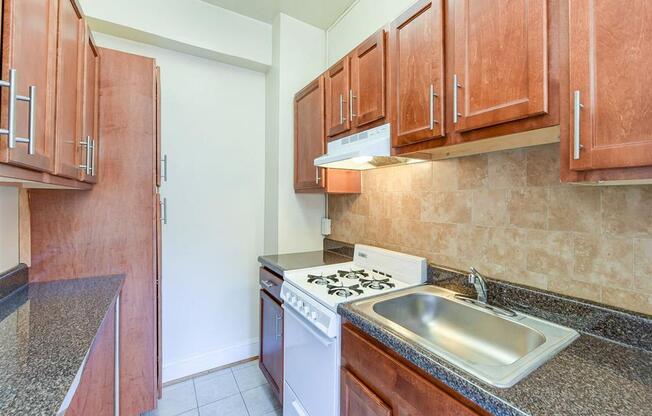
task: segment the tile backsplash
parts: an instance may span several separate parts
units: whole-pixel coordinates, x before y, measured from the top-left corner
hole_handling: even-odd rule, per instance
[[[332,239],[353,243],[364,243],[426,257],[433,264],[463,270],[473,265],[488,276],[645,313],[652,314],[652,185],[628,186],[586,186],[559,184],[559,144],[535,147],[363,172],[363,193],[359,195],[334,195],[329,198],[329,213],[332,220]]]

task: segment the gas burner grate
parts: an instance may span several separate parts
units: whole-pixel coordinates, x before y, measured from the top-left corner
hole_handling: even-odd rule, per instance
[[[383,290],[393,288],[395,287],[395,284],[391,282],[389,278],[379,279],[372,277],[371,279],[367,279],[361,278],[360,282],[363,288],[368,288],[374,290]]]
[[[341,282],[340,285],[333,285],[331,284],[327,286],[329,295],[333,295],[335,296],[347,298],[351,296],[359,295],[363,294],[364,291],[360,288],[358,284],[350,286],[344,286]]]
[[[318,276],[316,275],[311,275],[309,274],[307,279],[308,283],[310,283],[318,285],[329,285],[333,283],[337,283],[340,281],[339,280],[335,274],[325,276],[322,274]]]
[[[340,278],[354,280],[362,279],[363,278],[368,277],[368,273],[364,271],[364,269],[359,270],[355,270],[351,269],[347,271],[339,270],[337,272]]]

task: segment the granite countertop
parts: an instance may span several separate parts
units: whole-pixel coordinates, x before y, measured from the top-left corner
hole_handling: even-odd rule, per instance
[[[489,285],[490,301],[510,307],[521,312],[572,327],[580,332],[580,337],[564,350],[513,387],[504,389],[492,387],[412,342],[373,319],[359,313],[349,304],[340,305],[338,312],[352,324],[410,362],[493,414],[506,415],[652,415],[652,319],[648,316],[627,313],[572,299],[509,284],[492,281]],[[451,289],[461,289],[463,277],[452,284],[450,280],[433,283]]]
[[[52,415],[57,413],[74,383],[76,376],[83,366],[88,352],[107,312],[119,293],[124,280],[124,276],[108,276],[40,283],[31,283],[22,287],[0,300],[0,414],[4,416],[15,415]]]
[[[287,270],[291,270],[315,267],[332,264],[351,262],[351,257],[328,251],[312,251],[310,252],[295,253],[289,254],[260,256],[258,260],[262,265],[281,275]]]

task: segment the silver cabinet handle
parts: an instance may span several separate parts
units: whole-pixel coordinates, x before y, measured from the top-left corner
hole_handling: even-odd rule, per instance
[[[90,143],[90,175],[95,177],[96,173],[96,148],[95,141],[96,140],[91,137],[89,137]]]
[[[167,223],[167,199],[163,197],[163,201],[161,203],[161,209],[162,213],[161,217],[161,221],[165,226]]]
[[[354,107],[353,100],[357,98],[354,94],[352,88],[349,92],[349,117],[350,121],[353,121],[354,120],[352,119],[358,115],[354,114]]]
[[[90,136],[87,136],[86,140],[80,142],[80,146],[85,148],[85,155],[86,155],[85,159],[85,163],[78,166],[79,169],[83,170],[86,175],[90,175],[91,169],[91,153],[90,155],[91,140]]]
[[[35,154],[36,118],[36,86],[29,86],[29,96],[17,95],[17,72],[14,68],[9,70],[9,81],[0,80],[0,87],[9,87],[8,114],[8,125],[6,129],[0,129],[0,135],[6,135],[8,138],[8,147],[13,150],[16,146],[16,143],[28,143],[28,154],[32,155]],[[28,138],[16,137],[15,130],[15,113],[17,100],[29,103],[29,113]]]
[[[282,316],[278,315],[276,315],[275,326],[275,334],[277,339],[283,336],[281,331],[279,331],[280,326],[279,323],[282,319]]]
[[[29,86],[29,96],[16,95],[16,100],[26,102],[29,104],[29,113],[28,136],[27,138],[17,137],[14,138],[15,142],[20,143],[24,143],[28,145],[28,155],[35,155],[35,123],[36,113],[35,115],[36,107],[36,86]],[[15,118],[15,112],[14,115]]]
[[[166,153],[161,160],[161,180],[167,182],[168,174],[167,165],[168,167],[168,157]]]
[[[580,151],[582,147],[580,140],[581,109],[583,108],[581,101],[580,90],[576,90],[574,93],[574,114],[573,137],[573,160],[580,160]]]
[[[261,282],[265,287],[270,288],[274,286],[275,285],[271,282],[267,280],[262,280]]]
[[[345,120],[344,121],[343,109],[344,99],[342,94],[340,94],[339,99],[339,106],[340,120],[339,124],[343,124]]]
[[[434,89],[434,85],[432,84],[430,85],[429,98],[429,106],[430,122],[429,124],[430,130],[434,130],[435,123],[436,124],[438,124],[438,120],[435,119],[434,113],[435,103],[435,98],[439,96],[438,95]]]
[[[315,169],[316,172],[315,181],[316,184],[319,184],[321,177],[320,179],[319,171],[319,167],[316,166]]]
[[[457,124],[461,115],[459,112],[458,107],[458,89],[462,87],[459,83],[458,81],[458,77],[455,73],[455,75],[453,75],[453,87],[454,85],[453,92],[453,124]]]

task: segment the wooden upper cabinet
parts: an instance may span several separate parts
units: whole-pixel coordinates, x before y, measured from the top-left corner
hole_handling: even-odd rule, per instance
[[[349,102],[349,97],[351,93],[350,82],[350,66],[349,62],[350,58],[347,56],[337,63],[326,72],[325,79],[326,125],[328,137],[335,136],[349,130],[351,126],[351,120]]]
[[[294,182],[295,190],[302,191],[320,190],[324,188],[324,176],[319,174],[321,169],[314,166],[314,159],[324,154],[326,139],[324,133],[324,77],[321,76],[296,94],[294,103],[295,127],[295,161]]]
[[[455,131],[465,131],[485,127],[542,114],[548,112],[547,0],[454,0],[453,16],[448,19],[454,25],[453,56],[453,74],[449,80],[453,98],[452,116]]]
[[[445,136],[444,119],[444,54],[443,31],[443,13],[442,0],[422,1],[415,4],[391,24],[389,60],[390,70],[390,97],[393,143],[395,147],[407,145]]]
[[[570,168],[574,170],[621,168],[652,166],[652,93],[650,71],[652,64],[652,3],[647,0],[629,0],[624,8],[622,2],[614,0],[591,1],[587,0],[574,0],[569,2],[569,58],[570,62],[569,84],[569,154],[561,157],[570,157]]]
[[[392,416],[392,409],[386,404],[374,393],[347,369],[341,368],[341,398],[340,403],[342,416]]]
[[[83,69],[84,65],[84,43],[85,27],[82,13],[76,0],[60,0],[59,7],[59,18],[58,22],[59,32],[57,54],[57,84],[56,131],[56,175],[74,178],[78,178],[80,169],[77,156],[81,148],[84,154],[88,146],[82,136],[82,93],[84,85]]]
[[[382,119],[386,116],[386,34],[385,30],[381,29],[355,49],[350,56],[351,76],[351,86],[349,94],[349,118],[352,128],[359,128]]]
[[[55,99],[57,15],[58,0],[3,0],[2,5],[2,80],[10,81],[10,70],[14,69],[16,74],[15,91],[16,95],[14,121],[16,141],[10,145],[7,135],[0,136],[0,162],[18,165],[42,171],[52,171],[54,167],[54,143],[53,134],[54,124]],[[2,129],[9,129],[9,116],[10,88],[3,87],[0,116],[0,125]],[[34,87],[34,102],[28,102],[17,97],[28,98],[30,93],[30,86]],[[32,145],[32,155],[29,151],[30,146],[25,139],[30,139],[30,124],[34,127],[31,135]]]
[[[83,126],[81,139],[82,143],[78,156],[77,166],[89,166],[79,170],[81,180],[92,183],[97,183],[99,155],[99,146],[100,142],[99,133],[99,53],[91,32],[87,25],[83,42],[83,60],[84,64],[83,77],[83,93],[82,116]]]

